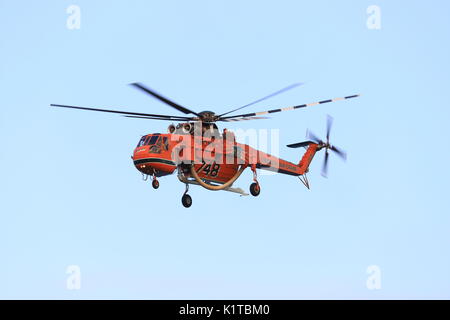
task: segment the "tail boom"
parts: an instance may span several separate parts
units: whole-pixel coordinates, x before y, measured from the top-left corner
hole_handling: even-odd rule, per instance
[[[321,148],[318,144],[310,141],[307,141],[287,146],[294,148],[303,147],[307,147],[307,149],[299,163],[297,164],[262,153],[259,153],[258,161],[256,163],[257,168],[294,176],[301,176],[308,172],[309,166],[314,156]],[[267,161],[260,161],[264,159]]]

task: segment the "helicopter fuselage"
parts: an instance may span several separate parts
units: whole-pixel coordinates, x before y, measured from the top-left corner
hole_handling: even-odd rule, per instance
[[[178,168],[185,174],[189,176],[189,170],[192,165],[200,178],[217,183],[224,183],[228,181],[234,176],[241,166],[268,170],[299,177],[306,173],[315,153],[319,150],[319,146],[311,142],[300,163],[296,164],[255,149],[246,144],[242,144],[235,141],[234,136],[230,138],[225,136],[232,134],[228,132],[218,137],[211,137],[199,136],[189,133],[180,134],[176,133],[168,133],[164,134],[156,133],[146,135],[142,137],[134,151],[132,158],[135,166],[142,174],[159,177],[171,174]]]

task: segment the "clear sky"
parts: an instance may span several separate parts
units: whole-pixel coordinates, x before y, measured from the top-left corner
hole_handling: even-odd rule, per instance
[[[0,137],[0,200],[0,298],[86,299],[99,298],[150,299],[186,299],[243,298],[279,299],[316,298],[335,299],[450,298],[449,138],[450,26],[448,1],[206,1],[0,1]],[[361,98],[272,115],[272,119],[230,124],[229,128],[280,129],[280,156],[297,163],[303,149],[288,149],[284,145],[304,140],[307,127],[323,137],[326,113],[335,117],[332,142],[349,152],[346,164],[332,154],[328,180],[319,175],[323,154],[318,154],[311,166],[311,190],[307,190],[295,177],[278,175],[260,176],[262,191],[258,198],[191,187],[193,206],[185,210],[180,201],[184,188],[175,175],[160,179],[160,187],[156,192],[140,175],[129,158],[142,133],[165,132],[169,123],[125,118],[115,115],[50,108],[50,103],[112,108],[153,113],[181,115],[126,84],[139,81],[192,109],[225,112],[295,82],[305,82],[303,86],[247,109],[252,112],[360,93]],[[381,30],[368,29],[366,9],[372,4],[381,8]],[[66,269],[73,264],[81,270],[81,289],[68,291]],[[367,289],[367,267],[374,265],[381,271],[381,289]],[[81,9],[80,29],[67,29],[68,7],[73,4]],[[252,178],[248,171],[235,185],[247,190]]]

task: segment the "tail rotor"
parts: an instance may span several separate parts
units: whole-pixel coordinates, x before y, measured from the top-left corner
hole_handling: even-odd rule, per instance
[[[333,118],[327,114],[326,140],[324,141],[318,138],[315,134],[308,130],[307,135],[308,139],[318,144],[320,149],[325,148],[325,154],[323,163],[322,168],[322,176],[327,177],[328,171],[329,149],[335,153],[345,161],[347,156],[345,151],[342,150],[333,145],[330,144],[330,134],[333,122]]]

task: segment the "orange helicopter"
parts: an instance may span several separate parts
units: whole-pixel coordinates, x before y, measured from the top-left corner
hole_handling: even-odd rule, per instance
[[[237,193],[241,195],[249,195],[241,189],[233,187],[233,183],[237,180],[246,168],[250,168],[253,173],[253,182],[250,186],[250,193],[254,196],[259,196],[261,189],[257,176],[257,169],[263,169],[298,177],[309,190],[309,182],[306,174],[313,158],[319,150],[325,149],[325,155],[322,170],[322,175],[327,176],[329,149],[345,160],[347,156],[345,152],[330,144],[330,132],[332,124],[332,118],[328,115],[325,141],[320,139],[311,132],[307,133],[308,140],[303,142],[291,144],[286,147],[295,148],[304,147],[306,151],[298,164],[293,163],[255,149],[246,144],[238,143],[235,138],[234,133],[225,129],[221,133],[215,122],[231,122],[266,118],[261,116],[279,112],[298,109],[357,97],[360,95],[354,95],[284,108],[252,113],[233,115],[229,114],[301,85],[301,83],[294,84],[243,106],[218,115],[211,111],[195,112],[164,97],[158,93],[139,83],[130,84],[186,115],[185,116],[175,116],[121,111],[54,104],[50,106],[103,112],[114,113],[130,118],[166,120],[180,123],[176,125],[172,124],[168,126],[168,133],[155,133],[142,136],[131,157],[136,168],[143,174],[144,180],[151,176],[153,189],[158,189],[159,185],[158,178],[172,174],[177,170],[179,180],[187,186],[182,197],[182,205],[187,208],[192,205],[192,199],[188,193],[190,184],[199,185],[209,190],[223,190]]]

